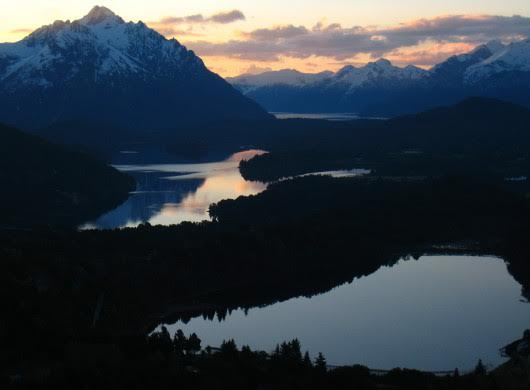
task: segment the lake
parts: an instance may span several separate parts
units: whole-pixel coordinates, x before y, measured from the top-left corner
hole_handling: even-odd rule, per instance
[[[320,119],[334,121],[344,121],[360,119],[359,115],[352,113],[298,113],[276,112],[271,113],[278,119]]]
[[[363,364],[373,369],[387,369],[402,367],[434,371],[459,369],[464,372],[473,368],[480,357],[488,365],[495,366],[503,362],[498,352],[499,348],[522,336],[523,330],[530,326],[530,305],[521,299],[521,287],[508,272],[505,263],[500,259],[493,257],[453,256],[425,256],[417,260],[401,260],[394,265],[380,268],[377,272],[311,298],[301,297],[264,307],[233,311],[222,321],[197,317],[186,323],[179,322],[167,326],[172,335],[179,327],[187,335],[194,331],[203,341],[203,346],[219,346],[223,340],[234,338],[239,346],[249,345],[254,349],[272,351],[276,343],[297,338],[313,357],[322,351],[331,365]]]
[[[199,222],[210,219],[208,212],[209,205],[225,199],[234,199],[240,196],[246,196],[256,194],[266,189],[266,184],[257,182],[245,181],[238,170],[240,161],[248,159],[265,152],[261,150],[246,150],[235,153],[220,161],[192,163],[154,164],[126,164],[114,165],[117,169],[134,177],[138,187],[123,204],[92,221],[82,224],[79,229],[108,229],[130,227],[134,227],[147,222],[153,225],[174,225],[185,221],[194,222]],[[348,177],[361,175],[370,172],[360,169],[310,173],[328,175],[336,177]],[[136,157],[136,151],[124,151],[123,155]]]
[[[354,113],[303,113],[281,112],[272,112],[271,114],[275,116],[278,119],[311,119],[335,121],[348,121],[360,119],[374,119],[383,120],[388,118],[380,118],[362,117]]]

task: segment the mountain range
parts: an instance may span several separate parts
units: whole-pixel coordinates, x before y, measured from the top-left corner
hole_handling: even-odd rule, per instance
[[[27,130],[36,131],[58,123],[82,120],[115,125],[129,129],[150,130],[173,129],[183,124],[229,119],[251,119],[270,117],[259,105],[242,95],[218,75],[208,70],[201,59],[174,39],[169,40],[142,23],[126,22],[107,8],[95,6],[84,18],[73,21],[58,21],[38,29],[19,42],[0,44],[0,121]]]
[[[361,67],[345,66],[337,72],[324,72],[316,74],[303,73],[292,70],[284,70],[254,75],[247,74],[226,79],[247,96],[253,99],[272,112],[299,112],[303,113],[352,112],[367,116],[381,116],[390,117],[402,114],[417,112],[440,105],[452,104],[472,96],[478,96],[499,98],[530,106],[530,97],[527,91],[530,86],[530,39],[510,43],[506,45],[498,41],[492,41],[484,45],[479,46],[469,53],[453,56],[429,70],[410,65],[403,68],[395,66],[388,60],[381,59]]]

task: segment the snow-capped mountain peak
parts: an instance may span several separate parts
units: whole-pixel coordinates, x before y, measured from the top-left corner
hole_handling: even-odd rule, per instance
[[[208,70],[200,58],[173,39],[169,40],[143,23],[126,22],[106,7],[94,7],[86,16],[74,21],[58,21],[38,29],[19,42],[0,44],[0,119],[24,127],[36,127],[51,123],[59,118],[91,117],[90,112],[107,110],[105,115],[113,120],[137,126],[150,119],[154,123],[174,124],[175,105],[178,100],[184,116],[188,116],[201,107],[199,95],[204,94],[202,107],[223,108],[223,113],[228,112],[235,116],[245,114],[240,108],[247,105],[250,115],[263,115],[263,111],[234,90],[218,76]],[[154,120],[150,115],[139,116],[143,111],[140,102],[159,113]],[[124,110],[129,112],[132,106],[137,112],[138,120],[132,121],[123,114]],[[33,119],[19,109],[26,105],[35,112]],[[227,102],[220,104],[212,98],[217,93]],[[193,103],[197,105],[195,109],[182,108]],[[103,99],[108,100],[105,108],[100,106]],[[74,99],[87,100],[74,105]],[[236,102],[232,108],[229,102]],[[168,102],[162,101],[165,95]]]
[[[379,67],[386,68],[392,67],[392,63],[388,60],[384,58],[381,58],[374,62],[368,64],[370,65]]]
[[[426,76],[428,72],[420,68],[413,66],[409,66],[402,68],[393,65],[389,60],[383,58],[373,62],[371,62],[362,67],[355,67],[351,65],[347,65],[337,72],[332,79],[332,83],[337,83],[348,84],[351,90],[355,88],[368,83],[375,83],[385,81],[398,81],[419,79]]]
[[[492,54],[495,54],[505,49],[506,47],[503,43],[498,40],[492,40],[485,44],[486,47],[490,50]]]
[[[123,19],[122,19],[109,9],[105,7],[99,6],[95,6],[88,14],[79,20],[80,23],[87,25],[93,25],[98,24],[104,22],[113,22],[124,23]]]
[[[317,82],[321,81],[332,76],[333,72],[326,71],[318,73],[305,73],[292,69],[284,69],[276,71],[270,71],[258,74],[245,74],[227,79],[230,83],[238,85],[242,91],[248,92],[259,87],[277,85],[285,85],[297,87],[302,87]]]
[[[493,52],[491,56],[476,64],[468,68],[464,75],[465,82],[469,84],[473,84],[494,75],[509,72],[526,72],[530,71],[530,38],[522,41],[513,42],[508,45],[496,45],[497,51]]]
[[[21,41],[14,43],[0,44],[0,82],[4,82],[4,87],[10,89],[17,88],[23,85],[48,86],[78,77],[88,77],[97,78],[118,74],[143,73],[146,77],[151,76],[162,70],[175,74],[185,65],[186,69],[197,68],[204,68],[202,61],[175,40],[168,40],[142,23],[126,23],[108,8],[96,6],[84,17],[75,21],[57,21],[50,25],[39,28]],[[90,63],[90,75],[85,72]]]

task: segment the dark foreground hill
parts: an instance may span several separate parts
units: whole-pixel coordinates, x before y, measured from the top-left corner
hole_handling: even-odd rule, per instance
[[[23,227],[41,225],[74,225],[89,217],[104,211],[125,199],[129,191],[133,190],[135,185],[133,179],[87,155],[58,146],[35,136],[27,134],[10,127],[0,125],[0,180],[2,187],[0,194],[0,226],[5,227]]]

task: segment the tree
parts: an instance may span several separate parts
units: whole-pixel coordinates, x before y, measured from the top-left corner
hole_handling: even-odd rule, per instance
[[[162,326],[161,330],[158,334],[159,345],[160,351],[164,353],[165,354],[169,354],[172,350],[172,344],[171,337],[166,327]]]
[[[177,354],[181,354],[186,350],[187,346],[187,339],[181,329],[178,329],[174,336],[173,341],[173,345],[174,349]]]
[[[201,350],[201,341],[195,333],[192,333],[188,339],[186,351],[189,353],[195,354]]]
[[[303,358],[303,365],[306,367],[311,368],[313,365],[309,355],[308,351],[306,351]]]
[[[295,339],[290,342],[292,358],[298,362],[301,362],[302,360],[301,344],[299,340],[297,339]]]
[[[315,368],[321,372],[326,372],[327,370],[327,364],[326,360],[324,356],[320,351],[316,359],[315,360]]]
[[[475,374],[478,375],[485,375],[486,373],[486,369],[481,359],[480,358],[475,368]]]
[[[237,351],[237,346],[234,340],[232,339],[223,341],[220,347],[221,352],[225,354],[235,354]]]

